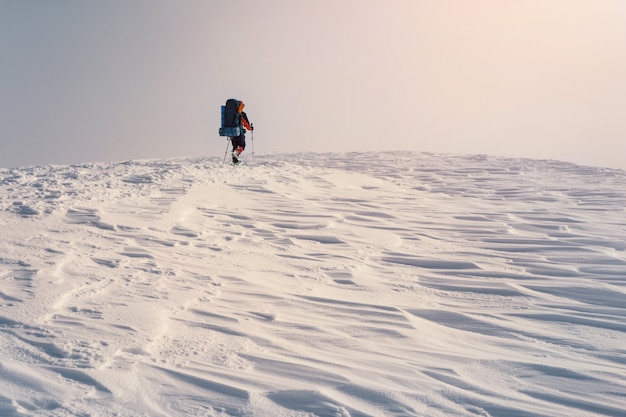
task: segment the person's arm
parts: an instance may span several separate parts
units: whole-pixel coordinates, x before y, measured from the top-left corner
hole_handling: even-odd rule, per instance
[[[249,130],[253,130],[253,128],[247,117],[246,113],[242,111],[241,116],[241,120],[244,127]]]

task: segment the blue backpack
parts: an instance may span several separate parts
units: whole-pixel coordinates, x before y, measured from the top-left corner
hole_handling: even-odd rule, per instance
[[[239,106],[239,100],[233,99],[228,99],[225,105],[221,106],[221,126],[219,130],[219,136],[235,137],[239,136],[243,133],[241,125],[240,116],[237,110]]]

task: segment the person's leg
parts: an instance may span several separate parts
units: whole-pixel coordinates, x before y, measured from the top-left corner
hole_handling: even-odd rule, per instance
[[[241,147],[242,152],[244,150],[246,145],[245,140],[245,135],[242,134],[242,135],[232,138],[233,147],[233,151],[240,147]]]
[[[244,150],[246,145],[245,142],[245,135],[241,135],[233,139],[233,153],[237,156],[239,156]]]
[[[232,138],[233,150],[232,155],[232,159],[235,164],[239,162],[239,157],[245,148],[245,137],[244,135],[240,135],[240,136]]]

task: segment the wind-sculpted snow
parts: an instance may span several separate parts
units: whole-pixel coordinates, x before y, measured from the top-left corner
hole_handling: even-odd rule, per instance
[[[309,154],[251,156],[241,167],[223,166],[220,158],[49,166],[0,170],[0,416],[296,416],[300,417],[465,416],[626,416],[626,172],[556,162],[475,156],[381,153]]]

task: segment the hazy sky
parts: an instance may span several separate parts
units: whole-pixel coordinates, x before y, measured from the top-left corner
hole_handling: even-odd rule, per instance
[[[222,156],[227,140],[218,136],[221,104],[230,97],[242,99],[255,128],[254,150],[258,152],[406,150],[556,159],[626,169],[626,0],[102,0],[0,0],[0,167],[194,156]]]

